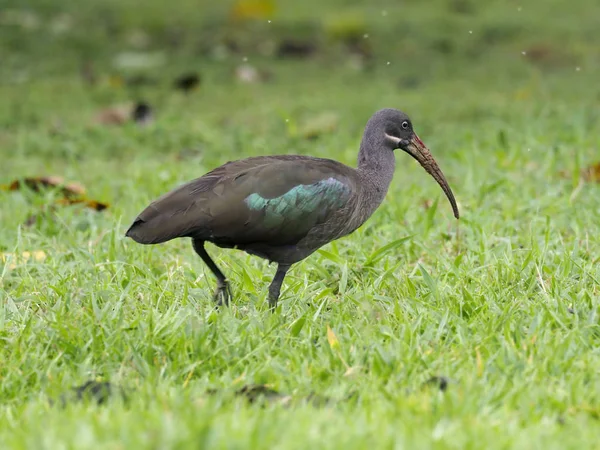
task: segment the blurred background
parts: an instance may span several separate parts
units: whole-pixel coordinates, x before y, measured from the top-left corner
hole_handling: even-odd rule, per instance
[[[81,119],[81,112],[93,105],[142,100],[167,115],[175,102],[178,115],[182,104],[172,99],[173,88],[185,91],[195,88],[198,101],[185,104],[188,112],[236,116],[241,112],[260,116],[262,107],[273,110],[269,93],[275,91],[283,115],[307,103],[336,109],[336,98],[345,95],[344,102],[369,107],[374,104],[425,109],[439,107],[439,102],[452,104],[452,113],[471,120],[494,114],[494,101],[518,102],[542,95],[587,99],[598,96],[596,78],[600,55],[600,34],[597,23],[600,12],[600,4],[592,0],[491,0],[484,2],[473,0],[394,1],[390,0],[226,0],[217,2],[201,0],[85,0],[3,0],[0,9],[0,75],[4,126],[29,126],[54,120]],[[476,93],[476,107],[469,103],[469,92]],[[422,91],[417,103],[411,93]],[[359,118],[361,124],[370,111]],[[49,111],[42,103],[53,106]]]

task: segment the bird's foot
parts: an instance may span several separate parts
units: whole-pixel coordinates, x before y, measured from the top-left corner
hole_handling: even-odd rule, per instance
[[[223,306],[221,305],[229,306],[230,299],[232,298],[230,287],[228,281],[224,281],[218,284],[215,292],[213,296],[213,299],[217,306]]]
[[[271,294],[268,297],[268,302],[270,311],[273,313],[276,311],[278,304],[278,296],[275,296]]]

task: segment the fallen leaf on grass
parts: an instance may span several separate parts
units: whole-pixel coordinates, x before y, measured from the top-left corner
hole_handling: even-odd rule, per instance
[[[15,180],[8,184],[0,186],[2,190],[16,191],[21,189],[25,186],[35,192],[39,192],[45,189],[60,188],[61,193],[64,197],[69,198],[76,196],[80,196],[85,194],[85,189],[80,183],[65,183],[63,178],[59,176],[43,176],[39,177],[28,177]]]
[[[588,182],[593,182],[600,183],[600,162],[597,162],[581,170],[581,177],[583,181]],[[563,170],[559,172],[560,176],[564,178],[571,178],[572,174],[569,170]]]
[[[339,350],[340,345],[339,341],[337,337],[333,331],[328,324],[327,329],[327,338],[331,349],[335,351]]]
[[[83,198],[77,198],[73,199],[67,198],[59,199],[56,203],[60,205],[69,206],[67,205],[82,204],[91,209],[98,211],[102,211],[108,208],[110,206],[106,203],[100,202],[95,200],[91,200]]]
[[[98,201],[86,198],[85,193],[85,189],[80,183],[65,183],[63,178],[58,176],[43,176],[39,177],[29,177],[15,180],[8,184],[0,186],[0,190],[14,191],[22,189],[26,187],[38,193],[45,189],[58,189],[63,197],[56,200],[53,204],[42,207],[41,212],[29,215],[24,224],[29,227],[35,224],[40,217],[54,212],[57,205],[64,206],[79,204],[91,209],[98,211],[103,211],[109,207],[108,203]]]
[[[600,182],[600,163],[596,163],[586,168],[582,171],[582,176],[585,181],[592,182],[596,182],[596,183]]]
[[[120,125],[124,123],[129,119],[130,115],[130,107],[126,106],[115,106],[104,109],[97,113],[94,119],[95,123],[103,125]]]
[[[106,108],[98,112],[94,118],[93,122],[102,125],[121,125],[131,120],[142,125],[147,123],[152,117],[152,111],[150,105],[145,102],[141,101],[134,104],[120,105]]]
[[[41,262],[45,260],[46,256],[45,252],[40,250],[38,251],[32,251],[34,252],[25,251],[19,254],[9,253],[0,253],[0,261],[4,263],[10,262],[8,266],[11,270],[15,268],[19,265],[25,263],[31,259],[36,262]]]

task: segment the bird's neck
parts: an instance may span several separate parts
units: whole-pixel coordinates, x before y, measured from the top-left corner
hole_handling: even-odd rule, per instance
[[[372,142],[367,134],[362,140],[358,158],[358,171],[363,179],[368,182],[364,186],[380,189],[382,196],[382,200],[385,195],[393,178],[395,167],[395,158],[393,150],[386,146],[384,142]]]
[[[395,158],[393,150],[386,146],[384,142],[372,142],[367,134],[363,139],[358,158],[358,168],[357,170],[362,182],[361,208],[367,215],[366,219],[375,211],[385,198],[387,192],[393,177],[395,168]]]

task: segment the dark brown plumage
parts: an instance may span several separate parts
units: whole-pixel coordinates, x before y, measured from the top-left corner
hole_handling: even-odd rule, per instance
[[[228,302],[231,295],[226,278],[207,253],[204,247],[206,240],[222,248],[237,248],[279,264],[269,291],[269,304],[274,308],[277,304],[282,282],[291,265],[305,258],[325,244],[353,232],[368,219],[384,199],[393,176],[395,164],[394,150],[400,148],[415,158],[440,184],[452,205],[455,216],[459,215],[454,197],[443,175],[428,150],[414,132],[409,117],[397,110],[385,109],[374,114],[368,122],[361,143],[357,169],[329,159],[292,155],[257,157],[226,163],[203,176],[177,188],[151,203],[135,220],[126,234],[140,244],[156,244],[180,237],[190,237],[195,250],[217,278],[215,298],[219,304]]]

